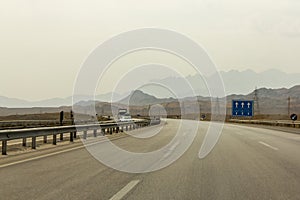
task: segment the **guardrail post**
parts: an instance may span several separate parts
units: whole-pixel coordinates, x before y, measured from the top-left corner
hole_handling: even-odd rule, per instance
[[[22,141],[22,146],[26,147],[26,138],[23,138]]]
[[[60,141],[63,141],[63,133],[61,133],[60,136]]]
[[[44,135],[43,138],[43,142],[46,143],[47,143],[47,135]]]
[[[55,134],[53,134],[53,145],[56,145],[57,143],[57,135]]]
[[[7,155],[7,140],[2,140],[2,155]]]
[[[32,149],[36,149],[36,137],[32,137]]]
[[[59,129],[55,128],[52,130],[52,128],[50,127],[45,129],[40,129],[37,128],[30,130],[34,133],[33,136],[26,136],[27,130],[26,130],[23,135],[23,132],[19,130],[17,132],[18,137],[13,137],[7,140],[7,139],[2,140],[2,152],[5,156],[7,149],[7,141],[11,139],[15,139],[20,140],[22,139],[22,145],[25,146],[27,145],[27,138],[25,137],[31,137],[32,139],[32,144],[27,146],[32,146],[32,149],[36,149],[37,143],[36,137],[42,137],[43,135],[43,143],[47,143],[48,136],[44,134],[47,134],[49,134],[50,138],[52,134],[53,138],[52,144],[55,145],[57,144],[57,136],[59,133],[61,137],[61,141],[63,138],[63,134],[65,134],[64,130],[69,130],[68,134],[70,134],[70,141],[73,142],[76,137],[77,132],[72,129],[76,127],[70,127],[70,129],[65,129],[64,127],[60,127],[63,129]],[[98,137],[98,132],[101,132],[102,136],[106,134],[106,132],[109,134],[113,134],[113,132],[119,133],[125,130],[125,128],[127,132],[130,129],[135,129],[140,128],[147,125],[150,124],[144,121],[141,121],[136,123],[130,122],[123,122],[119,124],[115,123],[111,123],[103,124],[99,127],[95,127],[95,125],[93,124],[89,124],[85,126],[81,127],[86,131],[80,130],[84,133],[83,136],[84,139],[87,139],[89,129],[93,130],[94,136],[94,137]],[[7,131],[3,130],[5,131],[0,131],[2,133],[7,135]],[[13,130],[9,132],[15,133],[15,131]],[[299,127],[298,123],[295,127]],[[49,131],[53,131],[50,134],[48,132]]]
[[[73,135],[74,137],[74,133],[72,132],[70,132],[70,142],[73,142],[74,140]]]
[[[86,139],[87,137],[87,131],[84,131],[83,134],[83,139]]]

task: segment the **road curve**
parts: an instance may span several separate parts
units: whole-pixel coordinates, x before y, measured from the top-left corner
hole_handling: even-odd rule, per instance
[[[191,125],[200,125],[194,141],[188,150],[176,162],[165,168],[155,172],[139,174],[124,173],[107,167],[98,161],[81,145],[69,145],[65,149],[55,148],[50,152],[37,150],[38,154],[34,153],[19,154],[14,156],[0,157],[0,199],[105,199],[213,199],[300,199],[300,135],[275,130],[226,124],[218,143],[210,154],[203,159],[199,159],[198,154],[209,124],[208,122],[191,122]],[[118,146],[129,151],[138,152],[147,152],[157,150],[170,142],[176,132],[179,121],[175,120],[167,120],[160,133],[147,139],[142,138],[127,137],[112,141]],[[134,134],[144,135],[150,128],[135,130]],[[113,155],[108,155],[115,159]]]

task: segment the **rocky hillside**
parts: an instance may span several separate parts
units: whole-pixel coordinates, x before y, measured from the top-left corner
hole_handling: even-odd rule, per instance
[[[112,103],[93,101],[85,101],[75,104],[80,112],[85,114],[92,113],[95,104],[96,112],[100,115],[112,115],[112,111],[117,114],[119,108],[126,108],[130,107],[131,112],[138,114],[147,114],[150,105],[159,104],[166,108],[167,111],[173,115],[180,115],[180,106],[177,99],[169,98],[156,98],[155,96],[147,94],[138,90],[131,93],[130,95],[116,103],[110,104]],[[288,99],[290,96],[290,113],[296,113],[300,115],[300,84],[289,89],[283,88],[277,89],[259,88],[256,92],[259,101],[255,101],[254,108],[255,115],[262,114],[281,115],[288,116]],[[0,108],[0,116],[14,115],[19,114],[32,114],[50,112],[58,112],[62,110],[67,112],[70,111],[71,107],[64,107],[48,108],[44,107],[26,108]],[[216,106],[218,101],[224,101],[224,98],[214,98],[198,96],[197,101],[203,113],[211,113],[211,99]],[[246,95],[233,94],[226,97],[227,105],[226,107],[228,116],[231,112],[231,103],[233,99],[248,100],[255,100],[255,91],[254,91]],[[192,98],[182,98],[186,105],[191,104],[191,108],[196,105],[192,105],[191,100]]]

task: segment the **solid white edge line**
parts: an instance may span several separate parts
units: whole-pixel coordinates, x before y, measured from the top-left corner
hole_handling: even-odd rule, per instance
[[[26,159],[14,162],[1,165],[0,164],[0,168],[2,168],[15,165],[18,164],[24,163],[27,162],[32,161],[43,158],[49,157],[54,155],[58,155],[59,154],[68,152],[79,149],[84,148],[87,146],[91,146],[96,144],[104,142],[105,141],[101,140],[99,141],[82,146],[75,147],[68,149],[47,154]]]
[[[35,157],[22,160],[10,163],[0,165],[0,168],[3,168],[27,162],[32,161],[43,158],[49,157],[55,155],[56,155],[67,152],[79,149],[84,148],[88,146],[91,146],[100,143],[106,142],[106,140],[101,140],[96,142],[88,144],[83,144],[83,146],[75,147],[68,149],[51,153]],[[118,136],[120,137],[111,138],[111,140],[122,139],[120,138],[124,138],[127,136]]]
[[[117,193],[112,197],[108,200],[120,200],[130,191],[141,181],[139,180],[134,180],[130,182]]]
[[[73,148],[60,151],[47,154],[31,158],[27,159],[14,162],[6,164],[0,165],[0,168],[2,168],[18,164],[27,162],[35,160],[42,158],[48,157],[59,154],[71,151],[78,149],[83,148],[83,146],[78,146],[80,147],[75,147]]]
[[[264,142],[260,141],[259,142],[259,143],[265,146],[277,151],[278,149],[279,151],[279,149],[268,144]]]

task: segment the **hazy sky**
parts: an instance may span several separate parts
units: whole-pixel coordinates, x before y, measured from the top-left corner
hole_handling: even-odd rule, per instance
[[[107,1],[53,0],[49,1],[31,0],[22,1],[12,0],[0,0],[0,67],[1,71],[0,88],[0,95],[31,100],[36,100],[54,97],[66,97],[72,94],[73,84],[82,63],[87,56],[97,45],[116,34],[138,28],[149,27],[155,27],[171,29],[182,33],[190,37],[205,48],[220,70],[243,69],[252,69],[258,72],[273,68],[290,73],[300,72],[300,1],[296,0],[166,0],[125,0],[119,1],[111,0]]]

